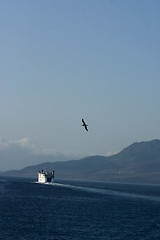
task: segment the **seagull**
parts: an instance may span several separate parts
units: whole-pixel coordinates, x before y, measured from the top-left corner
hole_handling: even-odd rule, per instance
[[[86,131],[88,131],[87,125],[88,126],[85,122],[83,118],[82,121],[83,125],[81,126],[84,126]]]

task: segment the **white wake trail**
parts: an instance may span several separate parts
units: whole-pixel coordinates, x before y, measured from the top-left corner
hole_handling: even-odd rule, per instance
[[[64,187],[72,189],[84,191],[89,192],[101,194],[116,196],[126,197],[129,198],[133,198],[138,199],[136,198],[152,201],[160,201],[160,197],[158,196],[153,196],[145,195],[134,193],[123,192],[112,190],[102,188],[98,188],[79,186],[66,184],[54,183],[54,186]]]

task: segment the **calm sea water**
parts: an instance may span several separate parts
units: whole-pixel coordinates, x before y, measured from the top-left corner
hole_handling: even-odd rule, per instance
[[[32,240],[39,240],[43,239],[48,240],[100,240],[125,240],[123,239],[132,240],[160,240],[160,186],[154,186],[123,184],[117,184],[92,182],[57,181],[54,186],[33,183],[33,180],[24,179],[8,178],[0,177],[0,240]]]

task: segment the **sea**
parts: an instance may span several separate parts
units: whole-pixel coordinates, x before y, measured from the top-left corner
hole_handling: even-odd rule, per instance
[[[74,181],[56,180],[54,185],[40,184],[36,183],[33,179],[0,177],[0,240],[80,240],[141,240],[160,240],[160,185],[148,185],[99,182]]]

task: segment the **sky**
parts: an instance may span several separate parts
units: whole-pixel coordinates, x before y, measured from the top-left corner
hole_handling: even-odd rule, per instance
[[[66,0],[13,0],[0,0],[0,102],[0,171],[13,168],[17,169],[32,163],[25,160],[20,163],[17,159],[17,154],[19,150],[29,151],[33,153],[64,156],[68,158],[77,159],[84,156],[95,155],[110,155],[120,151],[134,142],[145,141],[160,138],[160,113],[159,109],[160,97],[159,91],[160,87],[160,13],[160,0],[154,0]],[[83,117],[88,125],[89,130],[87,133],[80,122]]]

